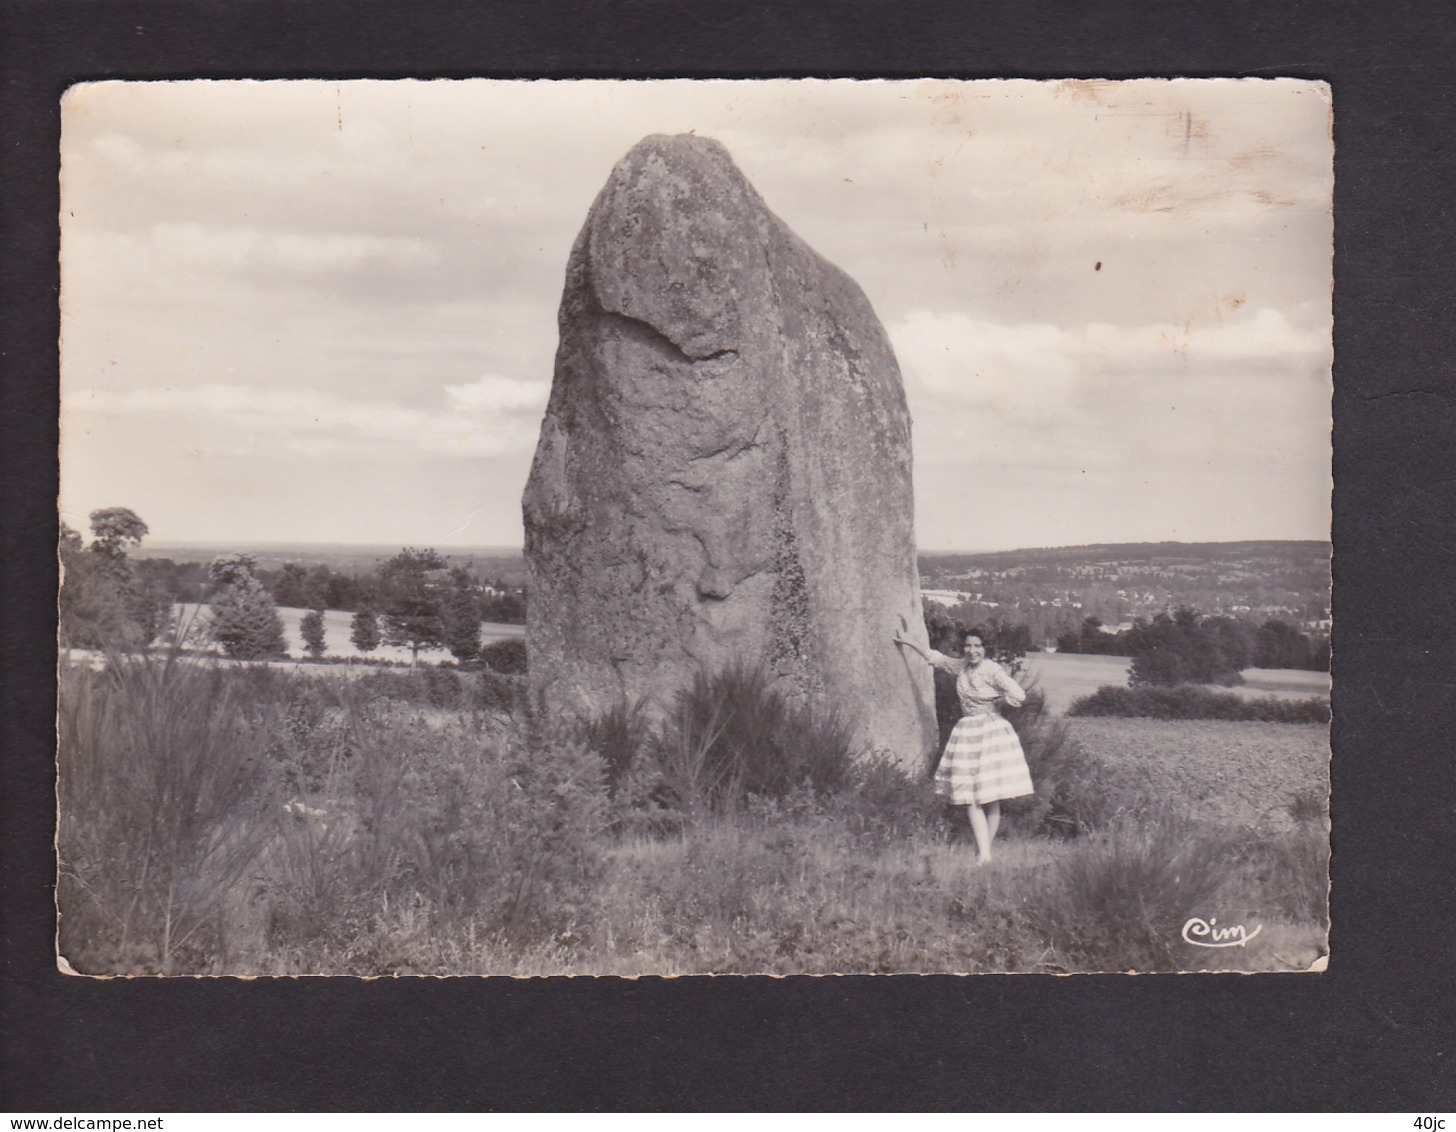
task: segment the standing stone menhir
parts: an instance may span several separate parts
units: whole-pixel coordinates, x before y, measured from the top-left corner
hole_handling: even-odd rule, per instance
[[[899,371],[885,332],[859,286],[797,238],[767,207],[719,143],[698,136],[654,136],[644,139],[619,162],[589,212],[567,267],[553,386],[524,500],[529,594],[528,632],[532,686],[585,707],[603,708],[623,694],[652,696],[663,706],[700,665],[715,668],[737,659],[764,662],[790,692],[847,713],[866,748],[888,752],[908,767],[924,768],[937,738],[929,667],[891,642],[897,629],[924,638],[915,555],[909,418]]]

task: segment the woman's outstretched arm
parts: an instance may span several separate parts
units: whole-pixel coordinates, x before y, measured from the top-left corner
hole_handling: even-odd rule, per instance
[[[905,637],[897,632],[894,637],[895,643],[909,647],[921,656],[927,663],[933,663],[933,659],[929,652],[923,648],[916,642]]]

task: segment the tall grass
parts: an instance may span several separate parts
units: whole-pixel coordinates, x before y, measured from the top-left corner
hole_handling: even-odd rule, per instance
[[[753,668],[703,674],[671,701],[669,714],[649,728],[645,708],[627,703],[583,728],[541,701],[483,710],[472,674],[446,673],[457,696],[413,673],[335,680],[223,661],[193,661],[172,655],[111,658],[102,671],[66,667],[61,676],[59,945],[78,970],[114,973],[340,973],[1115,970],[1172,970],[1200,964],[1177,933],[1188,916],[1251,912],[1322,931],[1327,844],[1323,799],[1295,800],[1296,829],[1257,837],[1198,826],[1097,773],[1057,721],[1035,706],[1014,718],[1045,801],[1024,807],[993,865],[976,870],[973,853],[946,841],[929,783],[880,758],[858,754],[843,723],[801,708]]]
[[[261,754],[278,722],[273,711],[244,711],[235,681],[216,664],[187,663],[175,648],[162,658],[125,654],[108,654],[104,670],[70,667],[61,674],[58,767],[59,942],[63,956],[80,955],[83,941],[103,940],[104,965],[111,969],[153,969],[169,973],[192,956],[225,953],[227,934],[220,919],[227,894],[247,876],[267,842],[267,825],[258,818],[266,811],[270,784]]]
[[[1121,821],[1079,843],[1076,852],[1059,857],[1047,885],[1030,911],[1032,924],[1045,935],[1070,970],[1177,970],[1190,962],[1187,945],[1181,940],[1181,927],[1190,917],[1211,915],[1232,878],[1242,851],[1242,841],[1230,832],[1196,826],[1176,816],[1147,822]]]
[[[842,791],[854,782],[856,754],[852,727],[841,715],[790,701],[762,667],[736,664],[718,671],[698,670],[689,684],[677,693],[655,748],[665,784],[683,810],[692,817],[737,810],[749,796],[780,798],[801,786],[821,795]]]

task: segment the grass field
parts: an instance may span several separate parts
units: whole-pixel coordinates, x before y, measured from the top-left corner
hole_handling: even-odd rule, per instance
[[[1142,806],[1141,812],[1165,809],[1170,801],[1187,808],[1196,819],[1239,829],[1290,829],[1297,823],[1290,810],[1303,798],[1328,798],[1330,749],[1328,728],[1320,725],[1202,720],[1075,718],[1068,721],[1072,735],[1088,755],[1106,768],[1108,786],[1118,795]]]
[[[410,649],[382,645],[368,654],[362,653],[354,646],[350,638],[353,614],[345,611],[329,610],[324,612],[326,657],[367,657],[408,662],[411,658]],[[310,611],[280,606],[278,612],[284,623],[285,635],[289,656],[297,658],[306,657],[300,625],[302,618]],[[482,645],[488,645],[502,639],[524,638],[524,626],[486,622],[482,627]],[[448,652],[423,652],[420,659],[427,660],[449,659]]]
[[[1046,694],[1048,707],[1056,714],[1064,714],[1074,700],[1091,694],[1104,685],[1126,686],[1131,666],[1131,658],[1057,653],[1033,653],[1026,656],[1027,673]],[[1327,696],[1331,690],[1329,673],[1280,669],[1247,669],[1242,673],[1245,683],[1226,690],[1247,697],[1271,695],[1296,697]]]
[[[355,682],[308,679],[308,669],[136,656],[62,668],[60,695],[59,948],[71,969],[94,974],[610,974],[951,972],[1306,969],[1325,951],[1328,838],[1325,816],[1327,741],[1323,727],[1104,719],[1055,721],[1068,732],[1057,791],[1079,820],[1055,833],[1026,810],[1009,816],[993,862],[981,868],[923,781],[871,767],[831,789],[752,797],[731,811],[696,809],[675,800],[659,749],[640,739],[624,776],[610,780],[604,755],[552,713],[463,707],[480,677],[432,667],[418,673],[376,672]],[[1197,919],[1259,931],[1249,946],[1212,950],[1187,941],[1187,926]]]
[[[367,658],[408,663],[412,658],[408,648],[381,645],[369,653],[362,653],[352,644],[351,635],[353,613],[328,609],[324,614],[326,651],[323,656],[337,658]],[[283,622],[288,656],[295,659],[307,658],[301,631],[301,622],[308,610],[279,606],[278,613]],[[481,644],[488,645],[500,640],[524,638],[524,625],[518,625],[487,622],[482,625]],[[175,607],[176,614],[184,621],[206,611],[206,607],[187,605]],[[449,654],[442,651],[421,653],[423,661],[449,659]]]

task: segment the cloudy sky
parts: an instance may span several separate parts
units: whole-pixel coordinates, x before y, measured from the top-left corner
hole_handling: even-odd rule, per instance
[[[282,82],[102,83],[73,90],[64,101],[62,171],[62,518],[81,530],[95,507],[130,506],[150,524],[153,541],[287,541],[520,546],[520,501],[550,385],[560,293],[570,245],[614,163],[643,135],[691,131],[719,138],[780,218],[863,286],[897,349],[914,424],[917,538],[923,549],[993,549],[1111,541],[1329,537],[1331,174],[1328,91],[1314,83],[1246,80],[1102,83],[969,82]]]

